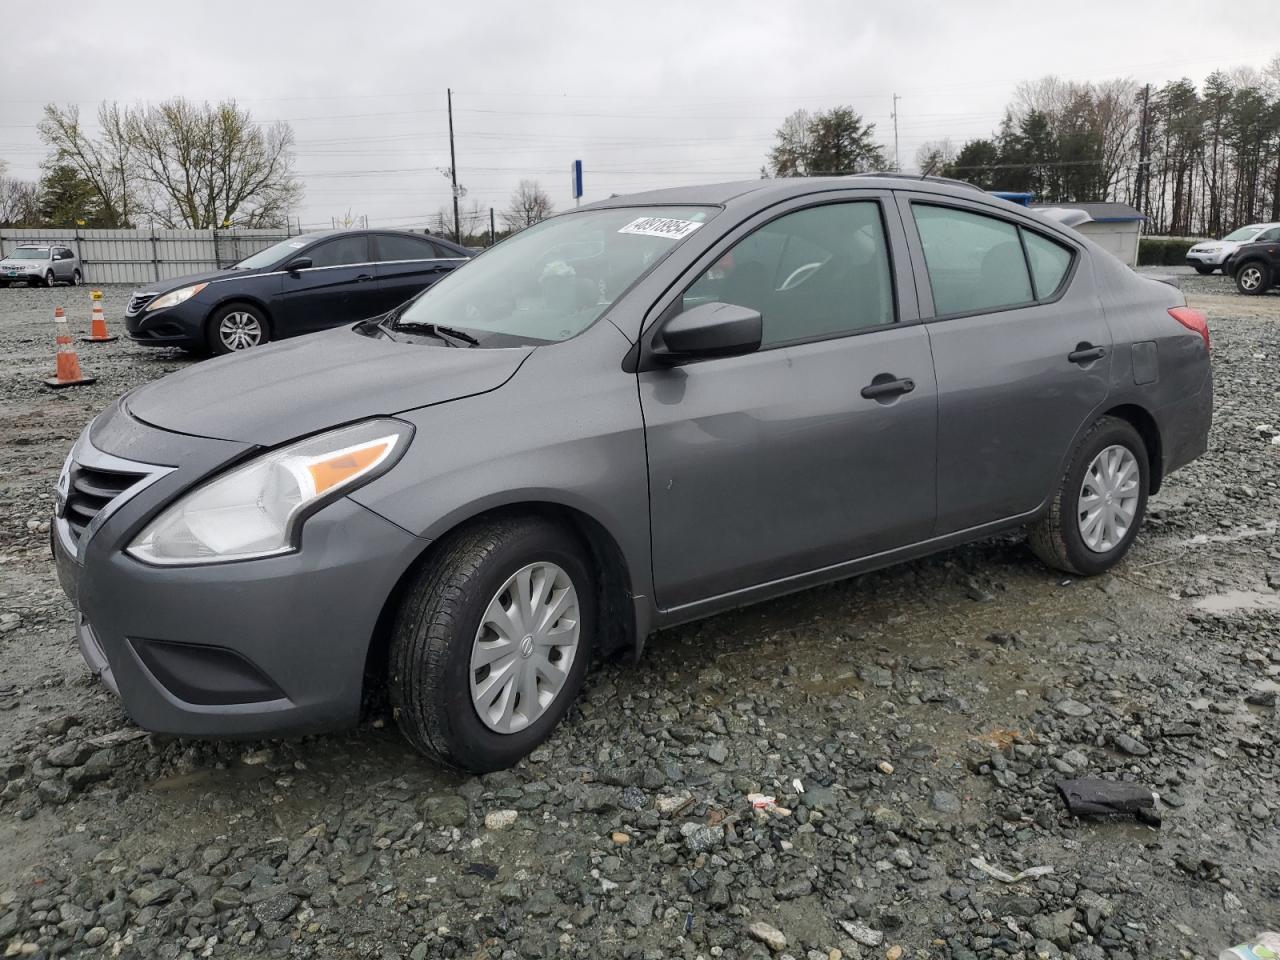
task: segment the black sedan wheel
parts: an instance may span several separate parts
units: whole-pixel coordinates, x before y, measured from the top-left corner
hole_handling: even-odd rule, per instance
[[[1266,264],[1259,262],[1249,262],[1240,267],[1236,274],[1236,284],[1239,292],[1246,295],[1259,295],[1265,292],[1270,286],[1271,282],[1270,271]]]
[[[269,329],[265,315],[258,309],[248,304],[234,303],[222,307],[215,311],[208,321],[207,340],[210,351],[217,355],[249,349],[269,341]]]

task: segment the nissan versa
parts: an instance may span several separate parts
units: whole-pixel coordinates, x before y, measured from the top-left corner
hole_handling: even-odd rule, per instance
[[[338,728],[356,721],[365,691],[384,684],[402,732],[430,757],[478,772],[511,765],[547,737],[574,699],[595,656],[640,646],[652,630],[1028,525],[1035,553],[1053,568],[1086,576],[1112,568],[1128,551],[1161,480],[1206,450],[1212,395],[1207,321],[1172,286],[1140,277],[1076,232],[963,184],[890,177],[772,180],[661,191],[599,202],[528,227],[388,315],[192,367],[127,394],[98,416],[75,443],[58,482],[53,540],[61,582],[78,607],[81,653],[142,727],[184,735],[256,735]]]
[[[128,338],[145,346],[176,346],[192,352],[222,354],[259,346],[269,341],[330,328],[378,315],[406,301],[472,256],[467,249],[439,238],[394,231],[326,231],[291,237],[270,246],[225,269],[166,280],[133,292],[126,308],[125,323]]]

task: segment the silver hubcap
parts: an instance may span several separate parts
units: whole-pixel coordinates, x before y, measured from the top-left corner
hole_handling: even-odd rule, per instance
[[[1102,450],[1093,460],[1086,471],[1080,490],[1077,513],[1079,530],[1086,546],[1093,552],[1106,553],[1113,549],[1123,540],[1133,523],[1139,500],[1139,484],[1141,475],[1136,458],[1128,448],[1121,445],[1112,445]]]
[[[474,639],[469,673],[472,702],[481,720],[489,729],[505,734],[518,732],[537,720],[553,704],[571,670],[579,643],[580,617],[576,588],[566,572],[555,563],[539,562],[525,566],[510,577],[488,604]]]
[[[1241,275],[1241,283],[1242,287],[1248,290],[1256,289],[1260,284],[1261,280],[1261,273],[1257,268],[1249,267],[1244,270]]]
[[[262,328],[257,319],[251,314],[241,311],[236,311],[225,316],[219,324],[219,336],[224,346],[230,350],[242,350],[258,345],[262,339]]]

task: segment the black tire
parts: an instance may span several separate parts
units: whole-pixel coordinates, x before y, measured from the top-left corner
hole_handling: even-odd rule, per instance
[[[9,280],[4,280],[0,282],[0,289],[7,289],[9,286]]]
[[[1196,264],[1195,267],[1196,272],[1201,275],[1209,275],[1213,273],[1216,268],[1212,266],[1202,265]]]
[[[44,279],[44,286],[47,288],[51,288],[55,282],[55,275],[52,269],[46,272]]]
[[[592,655],[596,630],[595,590],[584,547],[572,533],[537,517],[511,517],[483,521],[454,533],[441,542],[418,571],[403,598],[394,623],[390,649],[388,693],[393,712],[405,737],[420,751],[442,764],[480,774],[512,766],[547,739],[576,698]],[[500,734],[484,724],[473,704],[469,674],[473,644],[488,603],[516,571],[535,562],[554,562],[568,574],[578,594],[580,633],[574,659],[556,698],[537,719],[518,732]]]
[[[1260,295],[1264,293],[1270,288],[1272,280],[1269,266],[1262,261],[1252,260],[1240,265],[1235,272],[1235,279],[1238,292],[1245,295]]]
[[[80,285],[82,281],[82,275],[80,269],[76,268],[73,273],[69,282],[71,286],[75,287]]]
[[[1146,447],[1137,431],[1126,421],[1112,417],[1101,417],[1091,426],[1079,442],[1064,476],[1055,493],[1047,514],[1030,529],[1030,545],[1037,556],[1048,566],[1071,574],[1092,576],[1103,573],[1119,562],[1128,551],[1143,521],[1148,494],[1150,466]],[[1113,445],[1125,446],[1135,457],[1139,472],[1137,505],[1132,521],[1123,537],[1110,549],[1104,552],[1096,552],[1087,546],[1079,528],[1077,509],[1086,471],[1100,452]]]
[[[252,346],[261,346],[271,341],[271,330],[268,319],[262,310],[250,304],[237,302],[223,305],[212,313],[206,323],[206,341],[209,354],[222,355],[237,351],[224,342],[219,332],[223,321],[233,313],[247,314],[256,320],[260,328],[260,339]],[[250,346],[238,349],[250,349]]]

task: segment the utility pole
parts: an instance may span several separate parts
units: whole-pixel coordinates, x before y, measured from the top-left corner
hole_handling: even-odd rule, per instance
[[[454,222],[454,240],[458,243],[462,243],[459,208],[459,203],[453,121],[451,88],[447,88],[447,95],[450,154],[450,170],[452,186]]]
[[[1139,152],[1136,176],[1135,192],[1136,204],[1140,212],[1145,212],[1147,207],[1145,194],[1148,189],[1149,178],[1148,163],[1148,113],[1151,88],[1148,84],[1143,87],[1140,123]]]
[[[901,172],[899,153],[898,119],[897,102],[902,98],[894,92],[892,98],[893,104],[892,117],[894,125],[894,172],[897,173]]]
[[[490,245],[492,246],[496,241],[495,218],[494,208],[492,206],[489,211],[490,229]]]

